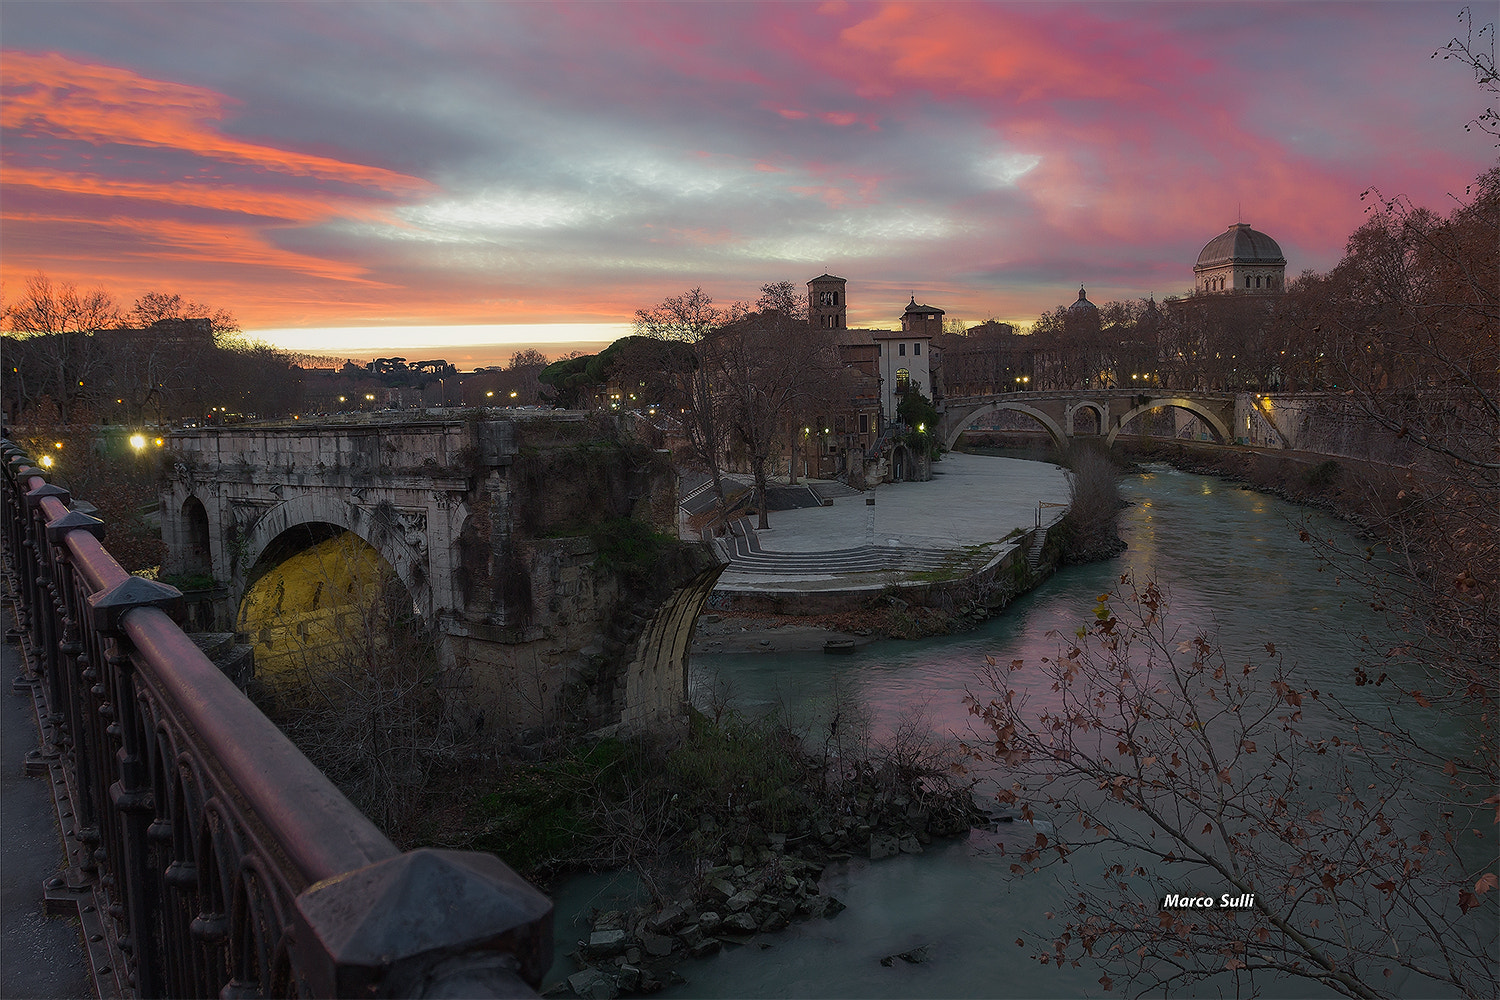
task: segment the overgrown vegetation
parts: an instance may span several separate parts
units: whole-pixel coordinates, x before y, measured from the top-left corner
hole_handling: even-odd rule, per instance
[[[261,643],[276,643],[276,670],[258,670],[251,696],[308,758],[398,845],[410,848],[427,830],[434,781],[475,750],[472,739],[449,715],[434,635],[413,609],[405,587],[387,572],[374,578],[345,572],[349,557],[335,557],[314,580],[311,607],[277,607],[266,621],[275,635],[259,635]]]
[[[1076,444],[1069,456],[1069,510],[1055,532],[1061,540],[1061,560],[1064,564],[1089,562],[1116,556],[1127,547],[1118,534],[1119,512],[1125,505],[1119,489],[1120,471],[1106,451]]]
[[[587,531],[597,547],[596,564],[601,568],[621,574],[630,584],[639,585],[647,582],[650,572],[664,555],[679,545],[677,538],[656,531],[649,525],[628,517],[609,520],[592,526]]]

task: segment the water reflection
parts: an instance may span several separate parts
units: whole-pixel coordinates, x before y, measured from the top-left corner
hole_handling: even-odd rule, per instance
[[[1216,632],[1230,662],[1264,656],[1267,642],[1281,648],[1302,685],[1339,691],[1350,699],[1374,696],[1347,683],[1365,635],[1379,640],[1383,626],[1355,589],[1340,585],[1298,536],[1305,523],[1321,537],[1350,538],[1339,523],[1271,498],[1163,467],[1127,479],[1123,490],[1132,504],[1121,520],[1129,550],[1117,561],[1067,569],[974,632],[918,642],[881,641],[848,656],[695,654],[690,669],[691,697],[701,708],[721,698],[745,712],[778,711],[809,734],[817,734],[835,700],[854,697],[867,706],[874,734],[888,733],[906,715],[921,710],[938,739],[957,739],[969,731],[963,695],[984,690],[983,658],[1034,663],[1057,652],[1060,640],[1089,618],[1096,597],[1116,586],[1124,573],[1157,579],[1186,638],[1200,629]],[[1096,880],[1106,859],[1075,854],[1069,865],[1018,880],[1008,866],[1035,831],[1019,823],[876,864],[857,860],[830,872],[825,888],[850,905],[838,918],[799,924],[760,947],[753,945],[682,966],[691,983],[664,996],[1066,997],[1100,993],[1099,968],[1043,968],[1031,956],[1078,883]],[[925,944],[933,947],[931,963],[882,967],[878,958]],[[1052,702],[1050,683],[1038,669],[1028,694],[1035,708]],[[1308,995],[1308,983],[1287,984],[1281,995]]]

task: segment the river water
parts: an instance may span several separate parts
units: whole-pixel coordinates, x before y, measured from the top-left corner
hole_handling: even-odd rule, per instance
[[[1158,580],[1187,636],[1198,627],[1215,628],[1232,664],[1272,643],[1283,650],[1300,686],[1346,690],[1363,634],[1378,635],[1382,624],[1368,607],[1368,595],[1325,568],[1298,532],[1353,542],[1344,526],[1329,518],[1211,477],[1182,473],[1164,466],[1127,477],[1121,488],[1132,505],[1122,514],[1121,533],[1130,547],[1118,560],[1065,569],[973,633],[914,642],[880,640],[851,656],[695,654],[689,673],[695,702],[724,697],[746,711],[777,710],[813,725],[836,689],[867,705],[877,735],[919,710],[936,735],[968,732],[965,691],[982,689],[983,658],[1036,661],[1057,651],[1053,629],[1069,634],[1089,617],[1096,597],[1115,585],[1124,571]],[[1037,831],[1020,822],[1001,826],[1002,834],[973,833],[967,841],[935,842],[921,855],[904,855],[872,863],[857,859],[829,871],[823,888],[849,905],[836,919],[805,922],[767,940],[678,967],[689,981],[660,995],[672,997],[1071,997],[1101,994],[1100,967],[1056,968],[1031,959],[1073,883],[1098,877],[1101,864],[1075,853],[1070,864],[1016,879],[1008,871],[1015,854],[1027,847]],[[608,880],[596,877],[567,883],[558,897],[560,954],[581,936],[575,916],[590,905],[607,905]],[[883,967],[879,959],[921,945],[931,946],[930,962]],[[1307,995],[1305,984],[1287,984],[1286,995]],[[996,842],[1012,850],[1003,858]]]

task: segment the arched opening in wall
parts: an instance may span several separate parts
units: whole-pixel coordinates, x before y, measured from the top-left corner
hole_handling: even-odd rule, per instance
[[[1140,438],[1176,438],[1180,421],[1178,415],[1191,416],[1188,412],[1172,406],[1159,406],[1130,416],[1122,423],[1118,432],[1119,436],[1129,435]]]
[[[237,629],[254,644],[257,676],[261,678],[287,670],[300,671],[341,662],[372,663],[400,634],[423,629],[419,609],[393,569],[373,546],[355,533],[327,523],[305,523],[286,530],[266,546],[250,573],[237,613]]]
[[[914,456],[906,444],[898,444],[893,447],[891,455],[891,482],[904,482],[915,475]]]
[[[331,524],[313,523],[290,528],[272,541],[257,560],[238,610],[238,630],[252,642],[255,661],[252,697],[318,767],[399,845],[420,833],[428,782],[458,744],[444,698],[436,635],[423,620],[410,592],[379,552],[359,535]]]
[[[997,407],[981,411],[973,417],[954,439],[950,446],[977,453],[1037,460],[1058,457],[1066,451],[1064,443],[1039,416],[1027,409]]]
[[[1102,423],[1099,412],[1091,406],[1081,406],[1073,411],[1072,420],[1072,434],[1076,436],[1098,436],[1102,431]]]
[[[254,643],[257,676],[264,677],[288,670],[299,671],[345,661],[371,662],[390,646],[398,633],[422,626],[420,614],[409,592],[379,552],[357,534],[327,523],[306,523],[289,529],[269,543],[251,570],[237,616],[237,629]]]
[[[182,556],[182,572],[188,576],[203,576],[212,577],[213,573],[208,515],[202,502],[195,496],[189,496],[184,502],[181,512],[186,544]]]

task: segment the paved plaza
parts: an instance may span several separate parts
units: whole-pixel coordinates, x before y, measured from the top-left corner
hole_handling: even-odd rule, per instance
[[[769,529],[755,532],[754,553],[742,539],[734,560],[719,580],[721,591],[797,591],[877,584],[898,574],[932,568],[983,545],[991,556],[999,549],[997,543],[1015,529],[1035,526],[1039,502],[1065,504],[1069,494],[1064,470],[1049,463],[950,452],[934,465],[934,478],[927,482],[884,484],[862,494],[835,497],[831,506],[771,512]],[[1043,518],[1050,521],[1058,509],[1044,509]]]

